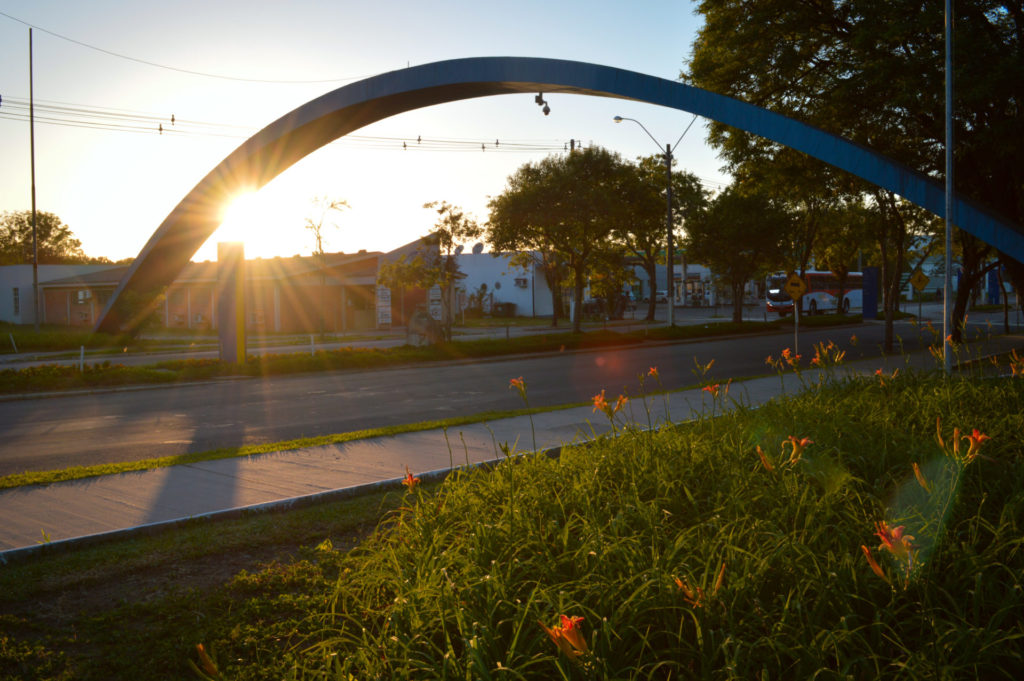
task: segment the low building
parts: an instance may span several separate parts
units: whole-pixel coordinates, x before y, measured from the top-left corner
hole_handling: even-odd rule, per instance
[[[552,303],[551,292],[543,273],[537,263],[524,267],[512,263],[513,253],[481,253],[459,254],[457,261],[460,273],[464,276],[459,283],[462,295],[458,296],[462,303],[456,311],[478,304],[489,314],[496,310],[509,311],[512,315],[529,317],[548,316],[552,315]]]
[[[333,253],[315,256],[247,260],[245,270],[247,327],[256,332],[343,332],[376,328],[377,324],[377,272],[383,253],[363,251],[355,254]],[[39,267],[40,324],[87,328],[93,327],[129,266],[106,266],[47,265]],[[159,299],[149,314],[150,324],[163,328],[212,329],[217,327],[217,262],[189,263]],[[31,265],[0,267],[0,321],[21,324],[34,324]],[[404,323],[403,306],[423,299],[423,292],[412,291],[393,302],[392,320],[399,324]]]

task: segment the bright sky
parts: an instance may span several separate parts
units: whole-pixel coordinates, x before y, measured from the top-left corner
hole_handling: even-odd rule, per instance
[[[38,210],[57,213],[81,241],[88,256],[134,257],[173,207],[210,170],[251,134],[312,98],[373,74],[446,59],[482,56],[530,56],[586,61],[676,80],[685,65],[699,21],[689,1],[523,0],[514,4],[443,0],[432,3],[406,0],[277,2],[245,0],[155,2],[151,0],[4,0],[0,18],[0,211],[31,208],[28,24],[33,25],[36,193]],[[529,94],[485,98],[416,110],[370,125],[306,157],[253,196],[247,217],[224,225],[192,259],[216,258],[216,241],[244,239],[248,257],[311,253],[315,240],[302,225],[318,195],[349,202],[351,209],[328,217],[325,251],[390,250],[429,232],[437,215],[421,206],[428,201],[449,201],[485,222],[488,197],[502,193],[507,179],[521,164],[542,159],[573,139],[604,146],[630,159],[660,150],[637,124],[612,122],[615,115],[639,119],[661,144],[674,143],[693,117],[683,112],[622,100],[566,94],[546,95],[552,113],[545,118]],[[715,189],[728,180],[705,140],[704,120],[697,122],[677,149],[677,167],[695,172]],[[532,144],[534,151],[494,150],[495,140]],[[230,77],[214,79],[183,70]],[[271,83],[254,81],[326,81]]]

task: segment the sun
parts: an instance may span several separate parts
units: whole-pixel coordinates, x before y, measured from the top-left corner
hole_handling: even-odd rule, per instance
[[[192,260],[216,259],[217,242],[243,242],[247,258],[260,257],[288,256],[296,254],[297,240],[301,240],[301,233],[293,227],[302,224],[301,218],[294,215],[296,205],[261,191],[245,191],[232,198],[224,207],[221,213],[221,224],[194,256]]]
[[[218,238],[218,241],[240,241],[245,242],[252,239],[256,232],[261,231],[263,219],[261,201],[257,192],[247,191],[234,197],[223,209],[221,215],[222,222],[220,226],[215,232],[213,236]]]

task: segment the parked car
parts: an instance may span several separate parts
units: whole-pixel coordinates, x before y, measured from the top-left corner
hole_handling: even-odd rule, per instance
[[[655,303],[667,303],[668,301],[667,291],[660,290],[655,292]],[[647,302],[651,299],[647,296],[645,296],[642,302]]]

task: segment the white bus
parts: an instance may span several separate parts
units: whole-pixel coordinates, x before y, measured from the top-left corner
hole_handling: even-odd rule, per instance
[[[813,315],[821,313],[841,311],[845,314],[853,310],[862,310],[862,296],[863,276],[861,272],[850,272],[845,279],[842,292],[840,292],[840,282],[833,273],[826,271],[807,271],[803,278],[808,288],[801,299],[801,311],[806,314]],[[785,273],[777,273],[766,277],[766,309],[768,313],[776,313],[781,317],[793,312],[793,300],[784,288],[789,275]]]

